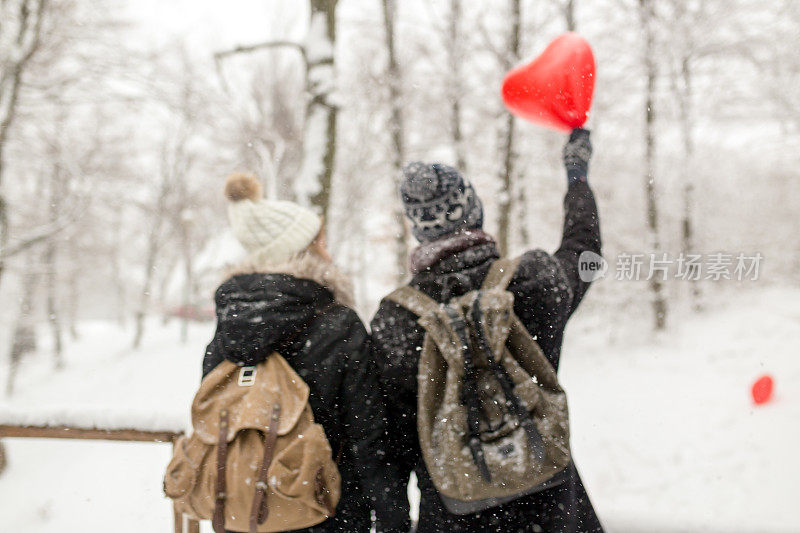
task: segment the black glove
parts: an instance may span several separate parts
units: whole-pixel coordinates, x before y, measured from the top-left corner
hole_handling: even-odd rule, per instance
[[[572,130],[568,141],[564,147],[563,152],[563,158],[567,173],[569,184],[581,181],[586,182],[589,162],[592,154],[592,147],[590,139],[590,131],[582,128],[577,128]]]

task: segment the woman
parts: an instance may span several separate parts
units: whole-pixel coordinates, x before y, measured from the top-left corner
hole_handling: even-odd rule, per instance
[[[408,516],[391,504],[404,497],[403,487],[391,465],[386,465],[384,410],[372,362],[365,328],[354,311],[351,284],[334,265],[326,248],[321,219],[311,210],[290,202],[263,199],[259,182],[248,174],[234,174],[228,178],[225,189],[228,204],[228,215],[234,234],[248,252],[247,260],[216,290],[215,300],[218,323],[214,338],[208,346],[203,363],[204,376],[225,359],[243,366],[256,365],[274,352],[279,352],[310,387],[309,402],[316,421],[322,425],[333,450],[342,452],[338,467],[342,478],[341,497],[335,516],[306,531],[323,532],[343,531],[355,532],[371,530],[371,509],[376,513],[379,531],[408,531]]]

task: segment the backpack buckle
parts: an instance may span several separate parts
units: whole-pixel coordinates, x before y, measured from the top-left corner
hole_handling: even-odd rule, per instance
[[[244,366],[246,367],[241,367],[238,378],[238,386],[252,386],[255,382],[256,370],[256,366]]]

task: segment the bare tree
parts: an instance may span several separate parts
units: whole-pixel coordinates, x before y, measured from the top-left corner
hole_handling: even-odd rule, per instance
[[[74,210],[86,205],[85,199],[71,196],[71,183],[76,176],[91,174],[91,163],[102,146],[101,141],[92,138],[91,134],[86,134],[79,140],[75,140],[66,131],[70,109],[59,99],[48,104],[50,127],[38,128],[39,136],[45,143],[45,157],[48,173],[42,180],[42,191],[46,197],[45,217],[48,225],[55,225],[65,218],[68,204]],[[59,235],[52,235],[43,242],[42,263],[45,293],[45,307],[53,341],[53,358],[55,369],[63,368],[63,324],[61,280],[59,275],[66,267],[58,257],[64,253],[73,254],[70,250],[76,247],[75,239],[63,238]],[[81,217],[69,215],[72,220],[65,228],[67,237],[74,237],[81,231],[74,227]],[[70,303],[72,315],[77,313],[77,293],[69,295],[75,299]],[[71,265],[73,272],[70,277],[75,277],[75,266]],[[88,138],[90,144],[84,144]]]
[[[387,50],[387,74],[389,89],[390,120],[389,127],[391,134],[392,149],[391,154],[395,185],[399,187],[402,168],[406,158],[405,147],[405,132],[402,108],[402,97],[401,93],[402,81],[400,69],[396,52],[395,39],[396,4],[395,0],[383,0],[382,4],[386,46]],[[394,203],[393,216],[397,225],[396,241],[397,267],[399,282],[405,278],[407,271],[408,246],[410,234],[405,218],[401,203],[395,199]]]
[[[464,94],[462,74],[462,65],[464,58],[462,37],[461,33],[462,17],[461,0],[450,0],[447,34],[445,42],[447,56],[449,79],[447,87],[447,96],[450,106],[450,130],[456,158],[456,165],[460,171],[466,172],[466,166],[465,149],[462,128],[461,103]]]
[[[139,348],[143,339],[145,318],[153,299],[154,292],[163,297],[170,280],[169,274],[181,263],[183,268],[182,276],[181,301],[185,311],[181,319],[181,340],[188,341],[188,311],[193,303],[195,284],[194,255],[196,251],[194,229],[196,223],[193,205],[194,199],[189,189],[188,176],[195,162],[195,155],[188,147],[192,131],[193,116],[187,107],[183,123],[179,125],[179,131],[165,140],[162,148],[160,180],[153,204],[145,207],[151,225],[146,245],[144,278],[135,317],[134,349]],[[165,254],[168,243],[174,243],[178,253]],[[157,278],[160,262],[163,275]]]
[[[123,242],[123,210],[119,208],[113,210],[111,214],[111,229],[112,233],[111,237],[113,244],[111,252],[111,272],[115,296],[114,304],[116,319],[120,326],[125,325],[126,315],[126,281],[123,275],[123,268],[122,247],[118,244]]]
[[[82,272],[79,266],[80,247],[78,243],[72,242],[67,251],[70,266],[68,271],[67,282],[67,316],[69,333],[72,340],[78,340],[80,335],[78,328],[79,303],[81,299]],[[73,236],[73,241],[80,240],[75,236]]]
[[[684,253],[694,253],[694,223],[693,202],[695,178],[693,164],[695,148],[693,129],[695,120],[693,106],[693,65],[699,51],[692,27],[698,23],[698,13],[683,1],[671,2],[673,31],[669,32],[677,39],[672,47],[674,58],[670,72],[671,88],[677,102],[678,114],[683,151],[680,165],[682,182],[681,246]],[[692,282],[693,307],[700,309],[701,288],[698,283]],[[703,0],[699,3],[702,8]]]
[[[43,21],[47,0],[6,0],[0,3],[0,57],[4,58],[0,64],[0,186],[3,180],[5,148],[7,144],[9,132],[16,115],[23,74],[40,46]],[[0,280],[4,271],[5,259],[9,256],[5,249],[9,238],[8,220],[9,222],[8,206],[4,196],[0,192]]]
[[[215,233],[215,226],[203,223],[203,210],[199,206],[210,206],[219,197],[220,160],[215,150],[208,152],[209,141],[215,142],[220,129],[231,123],[223,124],[221,100],[216,86],[206,83],[206,73],[198,71],[199,65],[185,47],[179,46],[159,54],[163,63],[158,64],[160,85],[152,88],[154,97],[151,103],[166,120],[163,136],[155,147],[159,154],[157,172],[158,180],[146,199],[126,203],[138,207],[147,224],[143,243],[142,261],[136,265],[143,267],[142,280],[135,306],[132,347],[138,350],[143,340],[147,316],[155,302],[168,302],[172,297],[180,302],[183,309],[179,314],[181,339],[188,340],[188,321],[192,319],[192,307],[196,304],[197,289],[195,256],[206,238]],[[112,227],[115,238],[120,238],[120,227],[125,221],[115,219]],[[122,265],[115,253],[114,277],[119,276]],[[124,290],[118,290],[119,297],[124,296]],[[170,314],[164,313],[165,323]]]
[[[656,128],[655,103],[656,82],[658,71],[656,59],[653,0],[639,0],[639,17],[645,40],[642,59],[644,64],[646,78],[644,135],[645,151],[645,189],[647,208],[647,229],[650,249],[654,253],[661,249],[659,233],[659,221],[655,187]],[[650,285],[655,322],[655,328],[659,330],[665,328],[667,308],[662,281],[654,274],[650,279]]]
[[[762,103],[766,101],[774,117],[787,131],[797,134],[800,130],[800,95],[797,90],[800,74],[796,51],[800,42],[800,4],[794,0],[780,0],[770,4],[772,14],[775,19],[774,23],[760,25],[761,32],[752,32],[752,26],[747,19],[734,28],[738,35],[749,36],[747,40],[739,39],[737,52],[754,66],[758,76],[758,88]]]
[[[227,79],[221,58],[226,54],[219,55],[216,63],[218,75],[227,100],[234,107],[231,115],[237,131],[235,135],[226,137],[232,144],[245,168],[254,171],[261,181],[267,198],[297,200],[292,182],[298,172],[302,157],[302,121],[305,110],[298,110],[296,105],[298,89],[295,82],[297,67],[276,49],[266,49],[265,60],[253,61],[247,64],[247,72],[250,77],[245,94],[237,94]]]
[[[188,310],[194,303],[195,284],[194,255],[196,251],[194,244],[194,226],[196,222],[193,209],[194,199],[190,189],[189,176],[196,161],[195,155],[190,149],[188,145],[197,128],[197,121],[202,116],[203,98],[197,93],[202,89],[194,84],[198,77],[193,71],[191,62],[182,49],[183,71],[182,89],[179,99],[179,111],[182,124],[176,139],[171,172],[175,191],[174,204],[170,210],[173,216],[172,225],[178,235],[181,261],[183,265],[183,283],[181,300],[184,310],[181,323],[181,342],[188,342],[188,325],[190,318]]]
[[[187,115],[183,118],[188,122],[182,128],[183,132],[177,135],[174,151],[171,155],[170,170],[169,170],[172,193],[172,197],[166,209],[170,228],[175,234],[179,251],[178,256],[174,258],[174,263],[182,263],[183,269],[182,275],[181,304],[183,308],[181,319],[180,337],[182,342],[188,341],[188,325],[190,318],[190,309],[193,304],[195,283],[194,256],[196,251],[193,240],[194,212],[192,208],[193,200],[189,189],[188,176],[194,161],[193,155],[187,151],[189,121],[191,116]],[[163,284],[161,294],[165,292],[164,287],[169,283],[169,276],[164,276],[162,280]],[[176,264],[164,270],[170,273]]]
[[[166,146],[162,150],[161,160],[160,181],[155,196],[155,200],[153,206],[144,206],[148,211],[150,225],[147,237],[144,266],[144,276],[138,303],[134,316],[134,335],[132,345],[133,349],[138,349],[141,345],[144,333],[145,320],[150,304],[153,287],[156,266],[163,242],[163,235],[169,214],[169,200],[173,187],[171,167]]]
[[[514,201],[514,192],[516,188],[516,167],[517,155],[515,151],[515,137],[516,119],[510,112],[505,115],[505,123],[502,135],[502,168],[500,177],[502,186],[499,201],[498,242],[501,253],[510,254],[511,234],[512,230],[510,222]],[[519,59],[520,48],[521,8],[521,0],[509,0],[510,18],[507,53],[500,55],[501,63],[504,71],[508,71]]]
[[[58,269],[57,265],[58,241],[52,237],[45,242],[43,257],[44,275],[45,279],[46,309],[48,321],[50,325],[53,339],[53,354],[55,367],[59,369],[63,367],[63,341],[60,309],[58,303]],[[49,195],[47,214],[49,223],[57,222],[60,212],[64,194],[65,173],[61,165],[60,147],[57,140],[53,148],[51,174],[48,181]]]
[[[305,47],[307,66],[307,89],[309,98],[305,119],[303,147],[304,156],[299,179],[296,183],[296,190],[299,199],[308,198],[313,205],[320,209],[325,219],[329,218],[329,208],[336,150],[337,106],[334,101],[335,81],[335,67],[334,52],[336,40],[336,23],[335,19],[337,0],[311,0],[311,19]]]
[[[298,200],[311,204],[321,211],[324,218],[328,220],[336,150],[337,118],[337,107],[334,100],[335,80],[336,7],[339,0],[310,0],[310,19],[308,32],[304,43],[282,40],[269,41],[253,45],[239,46],[233,49],[216,53],[215,57],[218,61],[233,55],[267,49],[287,47],[299,50],[305,62],[307,103],[304,122],[302,147],[303,155],[299,178],[295,182],[295,192]]]
[[[35,351],[37,346],[36,331],[36,321],[33,315],[34,302],[39,279],[39,273],[35,266],[34,251],[29,251],[25,258],[25,267],[22,281],[18,315],[14,325],[9,353],[9,370],[6,385],[6,395],[11,396],[14,391],[14,384],[21,361],[26,354]]]
[[[195,251],[192,241],[192,232],[193,216],[190,208],[187,206],[178,211],[182,262],[183,262],[183,278],[182,301],[184,309],[188,310],[193,303],[193,299],[195,291],[194,260],[193,261]],[[188,324],[191,317],[185,312],[182,318],[181,333],[181,342],[188,342]],[[179,187],[180,202],[186,206],[188,198],[185,183]]]

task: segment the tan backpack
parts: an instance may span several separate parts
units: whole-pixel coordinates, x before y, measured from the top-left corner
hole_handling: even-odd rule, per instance
[[[420,317],[418,322],[426,331],[418,368],[418,400],[417,423],[422,455],[431,478],[448,510],[456,514],[475,513],[563,483],[568,473],[566,468],[570,461],[568,414],[566,396],[558,382],[555,370],[513,310],[514,296],[506,289],[519,263],[518,259],[495,261],[481,289],[440,304],[421,292],[410,287],[400,288],[387,297]]]
[[[340,475],[322,426],[315,423],[308,401],[309,387],[278,353],[274,353],[254,367],[239,367],[226,359],[204,378],[192,404],[192,434],[179,440],[164,479],[164,489],[167,496],[175,500],[176,509],[196,519],[212,519],[215,533],[226,531],[275,532],[306,528],[317,524],[332,516],[340,497]]]

